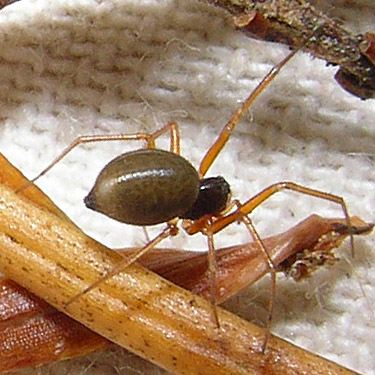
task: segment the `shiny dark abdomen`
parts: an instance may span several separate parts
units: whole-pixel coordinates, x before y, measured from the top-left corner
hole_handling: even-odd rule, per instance
[[[99,175],[92,190],[85,199],[86,206],[124,223],[139,225],[152,225],[167,221],[175,217],[182,216],[193,204],[197,198],[199,186],[199,180],[197,172],[189,162],[180,156],[167,151],[156,149],[144,149],[123,154],[106,165]]]

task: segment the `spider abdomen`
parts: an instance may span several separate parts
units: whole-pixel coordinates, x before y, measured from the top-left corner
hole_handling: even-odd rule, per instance
[[[196,170],[187,160],[176,154],[167,151],[156,149],[144,149],[126,153],[114,159],[105,166],[98,176],[94,186],[84,201],[87,207],[104,214],[120,222],[137,225],[152,225],[164,222],[182,215],[192,206],[198,196],[199,184],[199,178]]]

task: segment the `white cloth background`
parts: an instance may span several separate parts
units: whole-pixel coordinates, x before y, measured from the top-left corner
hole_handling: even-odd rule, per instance
[[[245,98],[262,76],[289,51],[286,47],[252,40],[233,30],[229,17],[221,11],[196,0],[23,0],[0,12],[0,150],[28,176],[33,177],[77,135],[122,132],[151,131],[173,118],[181,125],[182,154],[196,165],[239,101]],[[375,192],[374,152],[375,132],[375,100],[361,101],[342,90],[332,78],[336,69],[305,54],[299,53],[254,104],[239,125],[225,149],[210,171],[211,175],[223,174],[232,186],[234,196],[244,200],[273,182],[288,180],[343,196],[351,213],[374,222]],[[328,271],[323,270],[306,283],[297,284],[279,277],[273,332],[341,364],[367,374],[375,374],[375,322],[370,307],[375,302],[374,242],[374,235],[356,240],[356,256],[352,263],[340,262]],[[91,187],[98,171],[113,157],[137,144],[111,144],[78,148],[38,183],[88,234],[115,248],[144,243],[142,229],[120,224],[84,208],[82,199]],[[286,229],[311,213],[319,213],[328,216],[343,216],[339,208],[320,200],[289,193],[279,193],[253,213],[252,218],[263,236]],[[109,351],[85,358],[43,368],[34,373],[60,373],[110,374],[120,370],[120,374],[165,373],[142,361],[118,351]],[[375,7],[372,0],[351,2],[342,1],[325,2],[325,9],[357,32],[373,29]],[[266,313],[269,280],[265,279],[229,303],[229,307],[258,322]],[[218,247],[248,240],[248,234],[234,225],[216,239]],[[182,235],[164,244],[181,248],[206,248],[200,236],[189,237]],[[349,258],[349,247],[346,243],[340,251]],[[164,138],[158,145],[165,148],[168,144]],[[363,296],[359,284],[368,296]]]

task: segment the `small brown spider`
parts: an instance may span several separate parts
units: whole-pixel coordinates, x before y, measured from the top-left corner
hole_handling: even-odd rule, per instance
[[[145,133],[79,136],[37,176],[31,180],[30,185],[47,172],[76,146],[83,143],[106,141],[142,140],[147,144],[144,149],[124,153],[107,164],[100,173],[93,188],[84,200],[87,207],[124,223],[143,226],[152,225],[166,222],[166,227],[156,236],[134,254],[123,260],[113,269],[67,302],[66,307],[82,296],[123,270],[167,237],[178,235],[178,223],[182,220],[182,228],[190,235],[200,232],[206,236],[208,245],[208,269],[211,279],[211,302],[213,306],[214,323],[219,327],[219,323],[216,308],[216,290],[215,286],[216,268],[213,235],[232,223],[239,221],[245,224],[248,231],[263,253],[271,274],[271,295],[268,314],[266,344],[269,333],[269,327],[272,317],[276,278],[275,267],[249,216],[254,209],[276,192],[283,190],[291,190],[337,203],[341,206],[349,229],[351,224],[346,204],[341,197],[299,185],[292,182],[279,182],[266,188],[243,203],[231,198],[229,185],[222,176],[205,178],[206,173],[230,137],[231,133],[241,117],[255,99],[299,49],[296,49],[270,70],[250,95],[232,115],[202,159],[197,170],[185,159],[180,154],[180,138],[178,125],[172,120],[152,134]],[[170,135],[170,151],[155,149],[155,140],[168,131]],[[354,247],[352,233],[350,233],[352,252]],[[23,190],[27,185],[18,190]]]

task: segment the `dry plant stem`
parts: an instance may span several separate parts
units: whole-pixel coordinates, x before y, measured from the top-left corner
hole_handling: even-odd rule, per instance
[[[316,39],[308,44],[305,49],[309,51],[315,56],[325,59],[328,63],[341,66],[335,77],[344,89],[364,99],[375,97],[375,65],[363,52],[363,43],[366,38],[362,35],[353,35],[338,23],[317,10],[306,0],[207,0],[208,2],[223,8],[235,16],[235,23],[238,28],[251,35],[264,40],[285,43],[293,47],[299,46],[317,25],[323,24],[320,34]]]
[[[266,355],[260,353],[264,335],[262,330],[219,308],[219,317],[222,324],[220,332],[213,326],[210,318],[211,308],[209,303],[139,267],[134,265],[89,295],[83,297],[70,307],[69,315],[111,340],[177,374],[232,374],[263,374],[267,373],[304,374],[351,374],[353,373],[312,354],[303,351],[279,339],[271,337]],[[15,194],[8,188],[0,186],[0,269],[11,278],[56,307],[61,309],[65,302],[112,267],[120,257],[89,238],[65,220],[35,206],[29,201]]]
[[[82,355],[108,347],[111,343],[53,308],[12,281],[2,278],[0,284],[0,373],[26,366],[33,366]],[[303,250],[313,252],[315,248],[323,249],[328,252],[348,235],[348,230],[343,219],[325,219],[312,215],[286,232],[263,240],[268,249],[274,249],[273,258],[276,266],[282,268],[283,263]],[[142,259],[142,263],[167,278],[172,278],[176,284],[189,286],[198,293],[206,293],[209,289],[206,271],[207,257],[205,253],[166,249],[158,249],[148,254]],[[227,294],[220,294],[222,301],[246,285],[250,285],[262,272],[267,272],[263,257],[256,244],[245,244],[215,251],[218,261],[218,281]],[[368,232],[372,227],[355,218],[351,219],[357,234]],[[255,265],[259,265],[253,273],[247,271]],[[135,251],[135,249],[128,249],[126,253]]]
[[[18,169],[16,169],[0,152],[0,183],[12,189],[13,191],[17,189],[28,181]],[[49,211],[64,220],[73,224],[67,216],[35,185],[31,185],[28,189],[24,190],[20,195],[28,199],[36,204],[41,208]]]
[[[221,309],[218,311],[221,323],[221,331],[212,326],[210,303],[164,280],[137,265],[133,265],[89,294],[82,297],[69,307],[68,315],[112,341],[176,374],[233,374],[259,373],[273,355],[264,356],[260,351],[264,334],[262,330],[245,322]],[[91,239],[75,228],[48,212],[44,212],[4,187],[0,187],[0,268],[2,272],[46,301],[61,310],[67,301],[115,266],[120,257]],[[272,340],[272,347],[279,347],[277,340]]]

